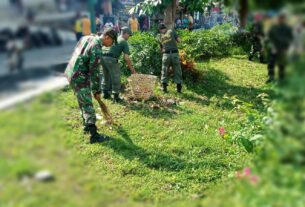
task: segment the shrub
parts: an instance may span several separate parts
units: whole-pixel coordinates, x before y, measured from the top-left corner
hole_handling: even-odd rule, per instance
[[[232,41],[236,48],[238,48],[239,53],[244,52],[244,53],[248,53],[250,51],[251,47],[250,39],[250,35],[248,31],[238,31],[232,35]]]
[[[161,64],[162,56],[160,51],[160,47],[153,33],[136,33],[131,37],[129,41],[131,54],[130,56],[135,68],[137,69],[139,73],[148,74],[152,74],[159,75],[161,71]],[[125,74],[129,74],[129,71],[125,63],[123,67],[123,71]],[[122,64],[123,59],[119,60]]]
[[[230,177],[234,179],[227,188],[216,193],[214,198],[210,198],[206,201],[210,204],[205,206],[220,206],[213,203],[220,197],[226,200],[226,204],[221,206],[286,206],[303,207],[305,202],[305,146],[305,88],[304,82],[305,76],[304,68],[305,66],[304,56],[297,62],[295,62],[290,73],[285,82],[275,87],[276,91],[276,96],[268,110],[269,117],[265,122],[266,128],[264,134],[265,140],[262,146],[254,160],[252,168],[257,177],[257,183],[246,182],[233,174]]]
[[[179,45],[179,50],[184,52],[184,61],[191,62],[205,59],[226,57],[236,53],[241,53],[239,46],[246,43],[246,39],[239,42],[237,41],[239,33],[237,33],[237,28],[229,24],[226,24],[217,26],[209,30],[200,30],[192,32],[181,30],[178,33],[182,41]],[[131,58],[135,67],[139,73],[160,75],[162,65],[161,63],[162,57],[159,44],[156,37],[156,33],[149,32],[147,33],[137,33],[132,36],[129,41],[131,52]],[[189,70],[189,67],[185,67],[182,60],[182,69],[186,69],[184,75],[187,77],[193,77],[198,74],[195,69]],[[124,74],[129,74],[129,71],[125,63],[123,69]],[[120,59],[121,63],[123,63],[123,59]]]
[[[180,49],[185,49],[186,53],[197,60],[223,57],[228,56],[232,54],[232,49],[236,46],[233,41],[232,37],[238,29],[229,24],[223,24],[225,25],[220,25],[213,28],[209,30],[201,30],[193,32],[184,31],[180,31],[179,33],[183,42],[180,45]]]

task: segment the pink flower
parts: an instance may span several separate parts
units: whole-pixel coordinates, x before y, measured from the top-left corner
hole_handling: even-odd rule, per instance
[[[245,168],[241,171],[237,171],[235,175],[236,175],[236,178],[243,178],[250,177],[251,173],[251,169],[248,167]]]
[[[249,177],[251,174],[251,170],[248,166],[247,168],[244,168],[243,173],[243,174],[245,177]]]
[[[219,133],[221,137],[224,137],[226,133],[225,129],[222,127],[218,129]]]
[[[243,171],[238,171],[235,173],[235,177],[238,179],[244,180],[248,182],[252,185],[257,185],[259,181],[259,177],[256,175],[251,175],[251,169],[248,167],[247,167],[242,170]]]
[[[249,180],[252,185],[257,185],[259,181],[259,180],[258,176],[254,175],[252,176],[251,176]]]

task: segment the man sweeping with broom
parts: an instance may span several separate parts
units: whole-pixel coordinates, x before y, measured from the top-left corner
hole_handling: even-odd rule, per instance
[[[102,109],[105,118],[109,121],[111,121],[111,117],[105,105],[101,100],[101,96],[100,75],[99,66],[102,60],[101,57],[101,46],[111,46],[114,42],[117,43],[117,33],[112,29],[107,29],[101,36],[93,35],[89,35],[82,38],[78,43],[75,49],[67,67],[65,73],[70,84],[77,98],[78,102],[81,112],[83,120],[84,129],[84,133],[90,133],[90,143],[102,142],[108,139],[106,136],[102,135],[97,132],[95,111],[93,105],[91,92],[98,102]]]

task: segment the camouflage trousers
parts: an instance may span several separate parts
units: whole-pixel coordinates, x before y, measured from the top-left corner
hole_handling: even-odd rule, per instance
[[[161,82],[164,83],[168,83],[168,70],[171,65],[174,73],[174,79],[173,79],[176,84],[182,84],[182,72],[180,60],[178,53],[174,53],[166,54],[164,52],[162,59],[162,65],[161,78]]]
[[[85,84],[75,83],[72,79],[70,84],[76,96],[81,113],[84,127],[85,126],[91,125],[96,123],[96,118],[95,111],[93,105],[92,95],[91,92],[90,83],[83,83]]]
[[[104,91],[111,92],[115,94],[116,94],[120,93],[121,89],[121,75],[120,66],[117,59],[116,58],[108,57],[103,57],[102,68],[102,77],[103,75],[102,82],[102,90]]]

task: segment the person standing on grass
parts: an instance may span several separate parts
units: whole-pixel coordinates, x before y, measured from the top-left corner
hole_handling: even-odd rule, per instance
[[[188,15],[189,23],[188,27],[189,31],[192,31],[193,29],[194,23],[194,19],[191,15],[191,14]]]
[[[182,20],[182,28],[185,29],[189,28],[189,20],[188,15],[185,15],[183,19]]]
[[[114,26],[114,25],[111,20],[110,18],[108,19],[107,20],[107,21],[104,26],[104,28],[105,30],[111,28],[115,27]]]
[[[22,38],[18,38],[16,34],[13,35],[13,36],[8,42],[6,46],[8,56],[8,65],[10,72],[14,72],[16,70],[20,71],[23,69],[24,61],[24,57],[23,53],[25,49],[25,40]]]
[[[99,17],[100,16],[96,16],[95,21],[96,31],[99,32],[100,32],[102,23]]]
[[[113,95],[113,102],[116,103],[122,102],[119,96],[121,89],[121,76],[120,65],[118,60],[123,52],[124,54],[124,58],[131,72],[135,75],[136,71],[133,66],[129,56],[130,55],[129,46],[127,41],[132,34],[128,27],[122,27],[121,34],[118,38],[118,44],[114,45],[111,47],[102,47],[103,64],[102,62],[103,74],[102,86],[103,92],[103,99],[107,99],[111,98],[111,92]]]
[[[180,18],[177,18],[175,22],[175,27],[176,29],[180,29],[182,24],[182,22]]]
[[[169,91],[167,91],[168,81],[168,68],[171,66],[174,72],[174,81],[177,85],[177,92],[180,93],[182,92],[182,73],[179,55],[178,53],[178,49],[177,42],[180,42],[180,39],[175,31],[171,29],[167,29],[165,25],[162,22],[158,27],[160,33],[159,37],[159,41],[161,49],[162,55],[163,53],[162,60],[162,69],[161,73],[162,91],[166,93]]]
[[[91,33],[91,23],[88,15],[84,15],[81,21],[82,33],[83,36],[90,35]]]
[[[76,40],[79,41],[81,39],[82,35],[82,19],[80,18],[81,16],[80,12],[78,11],[76,14],[75,18],[74,29],[76,37]]]
[[[131,18],[129,18],[128,23],[130,29],[132,33],[138,32],[139,28],[139,23],[137,19],[133,13],[131,16]]]
[[[293,40],[293,32],[291,27],[287,25],[286,20],[286,15],[284,14],[280,14],[278,18],[278,22],[276,25],[272,26],[268,34],[268,39],[271,45],[271,48],[269,52],[268,69],[268,73],[269,79],[265,82],[267,83],[274,82],[275,70],[276,63],[279,67],[279,78],[281,82],[284,79],[285,75],[285,69],[287,62],[287,53],[290,46]]]
[[[96,100],[100,100],[101,89],[100,82],[100,72],[99,67],[102,61],[101,54],[101,46],[110,46],[117,41],[117,34],[114,30],[110,29],[105,31],[103,35],[99,36],[95,35],[89,35],[81,38],[76,47],[66,69],[65,74],[76,96],[81,111],[83,122],[84,128],[84,132],[90,134],[90,143],[101,142],[107,140],[107,136],[101,135],[97,132],[95,111],[93,106],[92,97],[91,93]]]
[[[256,17],[256,18],[250,30],[251,51],[249,55],[249,61],[252,61],[256,54],[259,53],[259,58],[261,63],[265,62],[264,61],[263,52],[263,46],[262,42],[264,37],[264,32],[263,23],[260,17]]]

